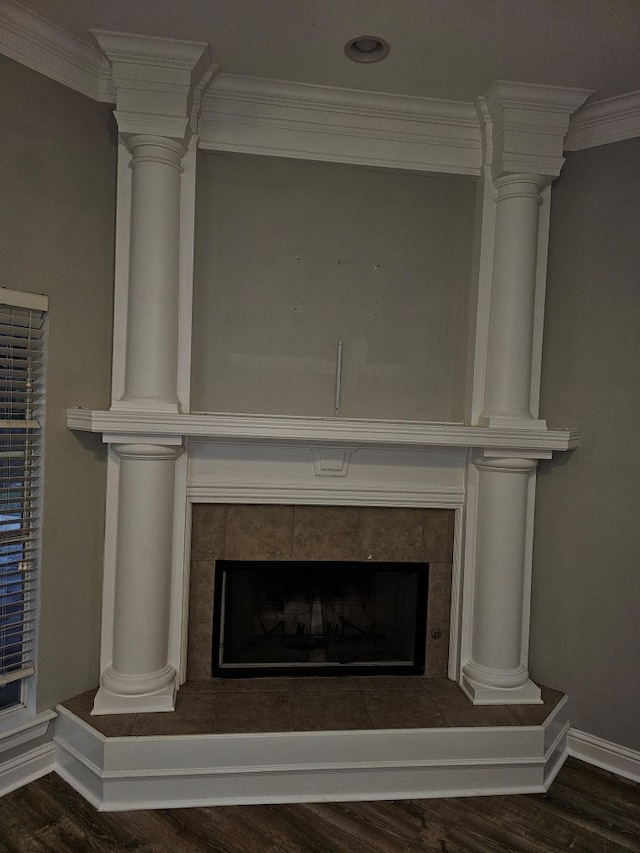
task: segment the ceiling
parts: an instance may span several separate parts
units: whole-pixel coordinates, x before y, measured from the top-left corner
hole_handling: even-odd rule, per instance
[[[495,79],[593,89],[598,100],[640,89],[640,0],[20,0],[23,5],[85,41],[93,42],[89,29],[94,28],[208,42],[220,72],[357,89],[468,101],[485,92]],[[344,42],[362,34],[381,36],[391,45],[390,56],[381,63],[356,64],[344,57]]]

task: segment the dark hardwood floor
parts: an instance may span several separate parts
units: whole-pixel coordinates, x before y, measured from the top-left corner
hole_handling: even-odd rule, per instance
[[[615,851],[640,851],[640,785],[569,758],[546,795],[417,800],[385,802],[242,806],[98,813],[54,773],[0,798],[0,852],[7,853],[105,853],[112,851],[137,851],[141,853],[191,853],[204,850],[219,853],[365,853],[436,851],[443,853],[503,853],[510,851],[529,853],[611,853]]]

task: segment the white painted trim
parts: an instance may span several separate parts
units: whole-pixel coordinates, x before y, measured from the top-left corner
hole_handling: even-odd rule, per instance
[[[464,518],[465,510],[463,497],[462,504],[456,508],[454,519],[453,548],[452,561],[449,640],[448,665],[448,677],[455,682],[459,682],[460,674],[460,640],[462,631],[463,617],[462,603],[463,599],[462,579],[463,571],[463,554]]]
[[[359,91],[292,82],[220,74],[203,98],[199,129],[201,148],[335,162],[353,163],[440,173],[478,175],[480,170],[482,153],[479,126],[473,104],[416,97]]]
[[[567,746],[569,755],[623,777],[640,783],[640,752],[619,745],[571,727],[568,733]]]
[[[468,103],[359,91],[222,74],[203,100],[205,129],[201,147],[347,162],[363,162],[374,165],[479,175],[481,154],[480,129],[473,105]],[[0,53],[98,102],[115,104],[115,90],[108,61],[96,45],[85,42],[13,0],[0,0]],[[588,104],[572,116],[565,145],[568,152],[640,136],[640,92],[634,92]],[[366,148],[355,153],[354,137],[367,142]]]
[[[640,136],[640,90],[605,100],[589,103],[581,109],[572,117],[564,146],[566,151],[575,151],[612,143]]]
[[[114,316],[111,385],[111,400],[112,406],[120,400],[124,393],[126,359],[128,287],[130,247],[131,194],[132,174],[130,166],[131,154],[123,140],[118,137],[118,156],[116,186],[115,260],[114,279]]]
[[[25,752],[11,760],[0,764],[0,797],[56,770],[56,761],[57,751],[54,742],[50,741]]]
[[[411,421],[395,421],[205,413],[189,414],[93,410],[72,408],[67,410],[67,425],[70,429],[124,435],[181,435],[192,439],[247,441],[270,444],[334,442],[345,446],[381,445],[407,448],[433,446],[456,448],[466,447],[526,450],[533,459],[537,451],[568,450],[578,446],[579,430],[548,430],[521,428],[472,427],[456,423],[452,424]]]
[[[542,726],[358,731],[295,732],[223,735],[106,738],[64,708],[60,708],[55,740],[59,756],[58,773],[99,809],[112,811],[129,809],[257,803],[378,800],[545,792],[566,753],[568,701],[563,700]]]
[[[43,75],[95,100],[107,103],[115,103],[115,92],[108,63],[96,46],[83,41],[13,0],[0,0],[0,52],[10,58]]]
[[[48,311],[48,296],[41,294],[15,290],[8,288],[0,287],[0,303],[14,307],[44,312]]]
[[[188,496],[192,503],[236,503],[293,504],[347,506],[396,506],[422,508],[457,509],[464,504],[464,490],[454,488],[446,489],[428,485],[423,489],[410,489],[401,483],[397,485],[382,483],[378,485],[342,486],[307,486],[301,483],[282,484],[248,483],[237,483],[197,477],[189,482]]]
[[[28,712],[24,707],[0,715],[0,797],[54,770],[56,763],[56,751],[51,733],[46,741],[32,745],[36,742],[45,738],[50,724],[57,716],[53,710],[34,715]]]

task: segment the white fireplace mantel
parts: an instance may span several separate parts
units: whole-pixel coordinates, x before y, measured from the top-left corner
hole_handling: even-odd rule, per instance
[[[560,173],[570,118],[591,94],[586,90],[497,81],[474,105],[340,91],[219,76],[206,44],[98,31],[94,33],[110,65],[119,132],[112,394],[110,411],[69,409],[68,427],[100,434],[109,446],[102,620],[101,681],[93,713],[170,711],[185,673],[191,504],[196,501],[238,500],[456,508],[450,672],[474,703],[538,703],[541,691],[528,678],[528,637],[536,463],[578,445],[576,430],[548,428],[538,412],[551,180]],[[433,423],[190,412],[196,174],[198,149],[339,162],[478,178],[463,423]]]
[[[532,458],[550,458],[550,452],[574,450],[579,444],[579,431],[575,429],[492,428],[454,423],[333,418],[272,416],[218,413],[197,413],[183,414],[94,410],[71,408],[67,410],[67,425],[70,429],[103,434],[109,442],[114,435],[131,438],[167,436],[221,442],[282,443],[292,445],[334,445],[354,447],[438,448],[477,449],[493,451],[520,451]]]

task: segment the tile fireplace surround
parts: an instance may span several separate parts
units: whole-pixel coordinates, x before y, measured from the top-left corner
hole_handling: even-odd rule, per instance
[[[387,508],[213,504],[195,504],[192,511],[192,530],[190,579],[189,642],[187,657],[187,678],[192,681],[211,678],[211,665],[214,574],[216,559],[245,560],[300,560],[425,562],[429,563],[429,576],[425,676],[446,676],[448,671],[449,628],[453,547],[454,511]],[[440,631],[440,637],[432,637],[431,631]]]
[[[213,557],[230,554],[239,526],[248,550],[267,524],[274,532],[263,544],[272,550],[285,530],[292,549],[303,547],[295,524],[316,514],[328,519],[323,547],[339,549],[351,540],[354,559],[382,558],[383,551],[416,547],[440,569],[440,581],[447,584],[449,643],[446,674],[473,706],[517,707],[542,705],[541,689],[529,679],[528,646],[536,467],[539,460],[578,446],[577,431],[549,428],[538,412],[551,181],[562,171],[563,147],[571,116],[587,99],[588,91],[499,81],[472,105],[246,80],[216,79],[208,45],[93,31],[109,63],[119,134],[112,404],[108,411],[68,410],[69,428],[100,433],[108,447],[100,685],[91,708],[94,716],[170,714],[187,676],[207,677]],[[198,150],[318,160],[474,179],[476,198],[463,398],[464,421],[454,423],[194,412],[190,400],[196,179]],[[104,738],[83,720],[62,709],[57,737],[67,778],[105,809],[124,805],[435,796],[456,793],[544,790],[563,760],[569,719],[565,698],[538,724],[501,727],[309,731]],[[414,533],[446,517],[446,550],[427,556],[433,542]],[[219,537],[225,515],[224,552]]]

